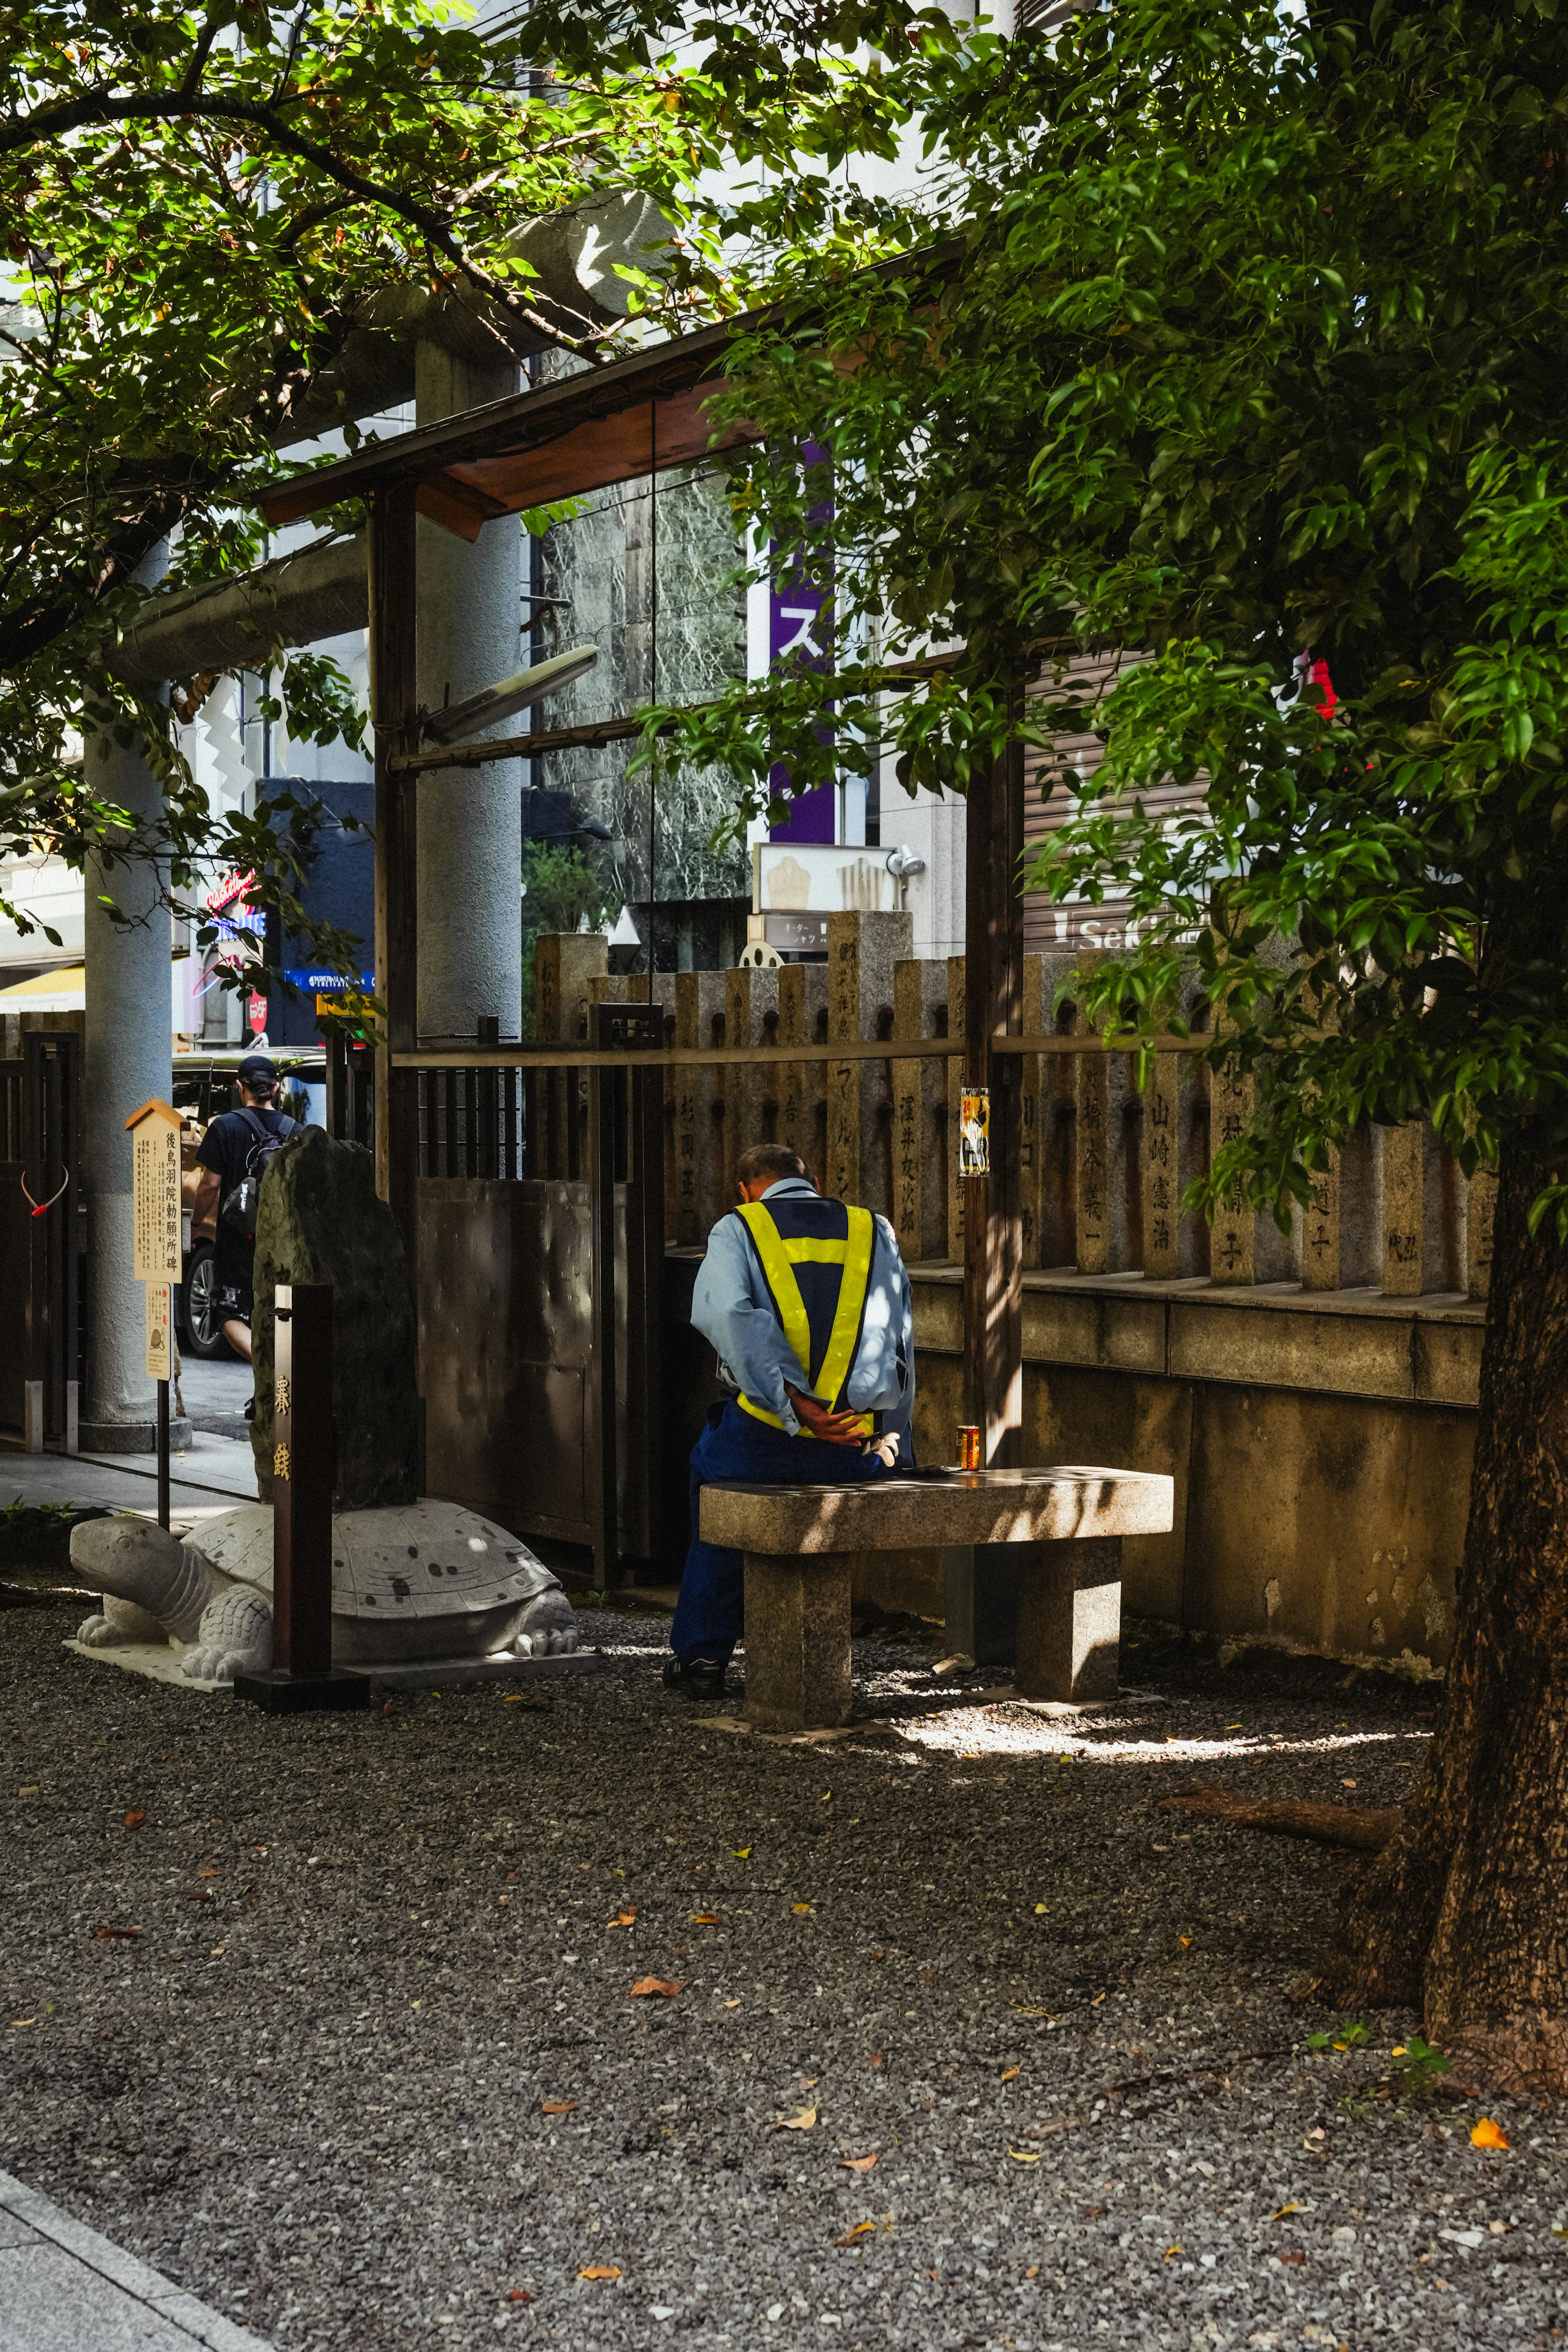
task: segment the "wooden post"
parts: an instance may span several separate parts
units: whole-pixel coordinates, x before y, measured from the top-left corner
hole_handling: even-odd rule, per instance
[[[586,1486],[597,1589],[608,1591],[619,1580],[619,1473],[617,1434],[617,1319],[616,1269],[616,1097],[620,1072],[605,1066],[589,1072],[587,1160],[592,1246],[591,1364],[584,1436],[587,1462]],[[588,1043],[595,1050],[616,1041],[612,1017],[627,1008],[594,1005],[589,1009]]]
[[[996,1033],[1020,1034],[1023,993],[1022,909],[1019,894],[1019,863],[1023,850],[1024,761],[1022,743],[1009,744],[986,776],[970,785],[966,834],[966,944],[964,1004],[964,1085],[990,1089],[990,1173],[964,1179],[964,1418],[981,1426],[982,1466],[1012,1467],[1018,1464],[1022,1422],[1022,1240],[1020,1213],[1017,1057],[990,1054],[990,1038]]]
[[[275,1713],[364,1706],[369,1696],[369,1678],[331,1665],[332,1514],[334,1475],[332,1292],[330,1284],[277,1285],[274,1293],[273,1652],[271,1667],[235,1678],[235,1696]]]
[[[417,845],[414,774],[391,768],[394,754],[413,747],[416,708],[415,486],[411,480],[394,480],[378,488],[372,505],[369,537],[369,599],[371,702],[374,736],[374,910],[376,992],[386,1010],[378,1026],[375,1052],[374,1143],[377,1189],[397,1219],[411,1271],[416,1265],[414,1209],[417,1160],[417,1072],[394,1069],[391,1055],[416,1049]]]

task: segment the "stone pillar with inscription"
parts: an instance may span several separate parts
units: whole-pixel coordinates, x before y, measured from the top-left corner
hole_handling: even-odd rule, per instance
[[[725,1118],[723,1127],[723,1188],[726,1203],[734,1200],[739,1160],[746,1150],[758,1143],[779,1139],[780,1074],[777,1065],[731,1066],[725,1071]],[[779,1041],[779,992],[782,969],[741,966],[724,973],[725,1037],[726,1046],[775,1046]]]
[[[541,933],[535,936],[535,1030],[537,1043],[565,1047],[586,1040],[592,982],[607,974],[607,941],[603,934]],[[562,1070],[541,1073],[542,1083],[538,1091],[542,1129],[535,1163],[539,1173],[560,1181],[574,1178],[582,1171],[581,1147],[586,1115],[586,1076]]]
[[[828,916],[828,1031],[830,1042],[870,1042],[890,1034],[894,1017],[894,973],[898,960],[910,956],[913,918],[904,913],[854,911]],[[828,1135],[823,1192],[890,1216],[893,1208],[884,1114],[891,1123],[886,1066],[873,1059],[828,1066]]]
[[[1426,1122],[1377,1129],[1383,1234],[1382,1287],[1385,1295],[1402,1297],[1467,1287],[1458,1228],[1460,1209],[1458,1169]]]
[[[1327,1167],[1312,1173],[1310,1202],[1295,1214],[1301,1283],[1306,1290],[1319,1292],[1376,1285],[1380,1273],[1373,1136],[1369,1128],[1354,1130],[1342,1148],[1329,1147]]]
[[[1040,1056],[1037,1150],[1039,1158],[1037,1257],[1026,1261],[1046,1267],[1069,1267],[1077,1264],[1077,1056],[1056,1055]],[[1077,1019],[1069,991],[1077,959],[1067,952],[1054,951],[1040,956],[1039,1034],[1068,1036]],[[1031,959],[1026,959],[1026,1031],[1034,1027],[1029,973]]]
[[[1121,1273],[1131,1267],[1127,1126],[1131,1084],[1128,1055],[1091,1047],[1073,1059],[1076,1071],[1076,1264],[1086,1274]],[[1095,1032],[1086,1014],[1075,1014],[1074,1032],[1091,1038]],[[1100,957],[1082,953],[1076,960],[1079,970],[1088,969]]]
[[[1210,1234],[1211,1279],[1217,1285],[1251,1285],[1257,1280],[1255,1239],[1258,1221],[1250,1209],[1223,1203],[1215,1210]],[[1226,1142],[1238,1139],[1253,1114],[1256,1081],[1223,1067],[1210,1073],[1210,1149],[1215,1154]]]
[[[935,1056],[897,1060],[892,1065],[893,1110],[893,1224],[906,1262],[939,1259],[944,1255],[946,1229],[945,1172],[947,1064]],[[945,965],[931,960],[905,960],[896,964],[894,979],[894,1038],[899,1041],[942,1037],[949,1034]]]
[[[779,1072],[780,1101],[777,1139],[799,1153],[815,1175],[820,1176],[826,1160],[826,1066],[820,1062],[784,1064]],[[782,967],[779,976],[780,1043],[785,1045],[826,1042],[827,1026],[827,975],[825,966],[798,964]]]
[[[1202,1216],[1183,1215],[1180,1203],[1187,1186],[1204,1172],[1206,1128],[1203,1118],[1204,1086],[1188,1054],[1158,1054],[1144,1099],[1141,1157],[1144,1272],[1150,1278],[1180,1279],[1209,1272],[1209,1227]]]
[[[676,1069],[673,1146],[675,1239],[683,1246],[701,1244],[730,1200],[721,1197],[724,1148],[720,1126],[725,1100],[713,1068],[683,1067]],[[685,1050],[710,1050],[718,1041],[714,1031],[723,1021],[724,975],[710,971],[688,971],[675,974],[675,1045]]]

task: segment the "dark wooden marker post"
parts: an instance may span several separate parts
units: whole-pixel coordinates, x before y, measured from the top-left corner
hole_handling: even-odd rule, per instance
[[[236,1677],[236,1695],[275,1713],[363,1706],[369,1697],[367,1678],[331,1667],[331,1621],[333,1443],[332,1293],[329,1285],[278,1285],[275,1291],[273,1514],[274,1517],[273,1663],[266,1672]]]
[[[156,1426],[157,1519],[159,1527],[166,1530],[170,1528],[170,1382],[165,1377],[156,1381]],[[173,1307],[172,1297],[169,1320],[172,1333]]]

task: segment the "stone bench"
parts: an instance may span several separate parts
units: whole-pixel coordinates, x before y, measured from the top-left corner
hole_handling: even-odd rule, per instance
[[[1173,1525],[1173,1480],[1168,1476],[1077,1465],[897,1477],[842,1486],[710,1485],[700,1492],[700,1530],[704,1540],[744,1553],[747,1719],[761,1731],[839,1727],[851,1718],[850,1599],[854,1560],[864,1552],[939,1547],[967,1558],[976,1578],[1010,1574],[1018,1594],[1015,1686],[1022,1696],[1070,1703],[1109,1699],[1117,1695],[1121,1606],[1121,1550],[1122,1537],[1168,1532]]]

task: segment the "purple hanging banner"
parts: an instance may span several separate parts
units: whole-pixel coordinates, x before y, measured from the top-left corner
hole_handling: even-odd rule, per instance
[[[828,641],[830,591],[813,584],[801,576],[781,581],[775,574],[769,585],[769,667],[788,664],[823,670],[828,667],[830,648]],[[788,817],[770,828],[771,841],[833,844],[837,836],[837,787],[828,783],[812,789],[790,803]],[[779,799],[788,798],[790,772],[784,761],[775,761],[770,772],[770,790]],[[826,462],[826,451],[819,445],[806,442],[802,450],[802,461],[807,467]],[[811,509],[809,520],[818,521],[831,520],[831,500]],[[831,740],[830,731],[823,729],[819,740]]]

